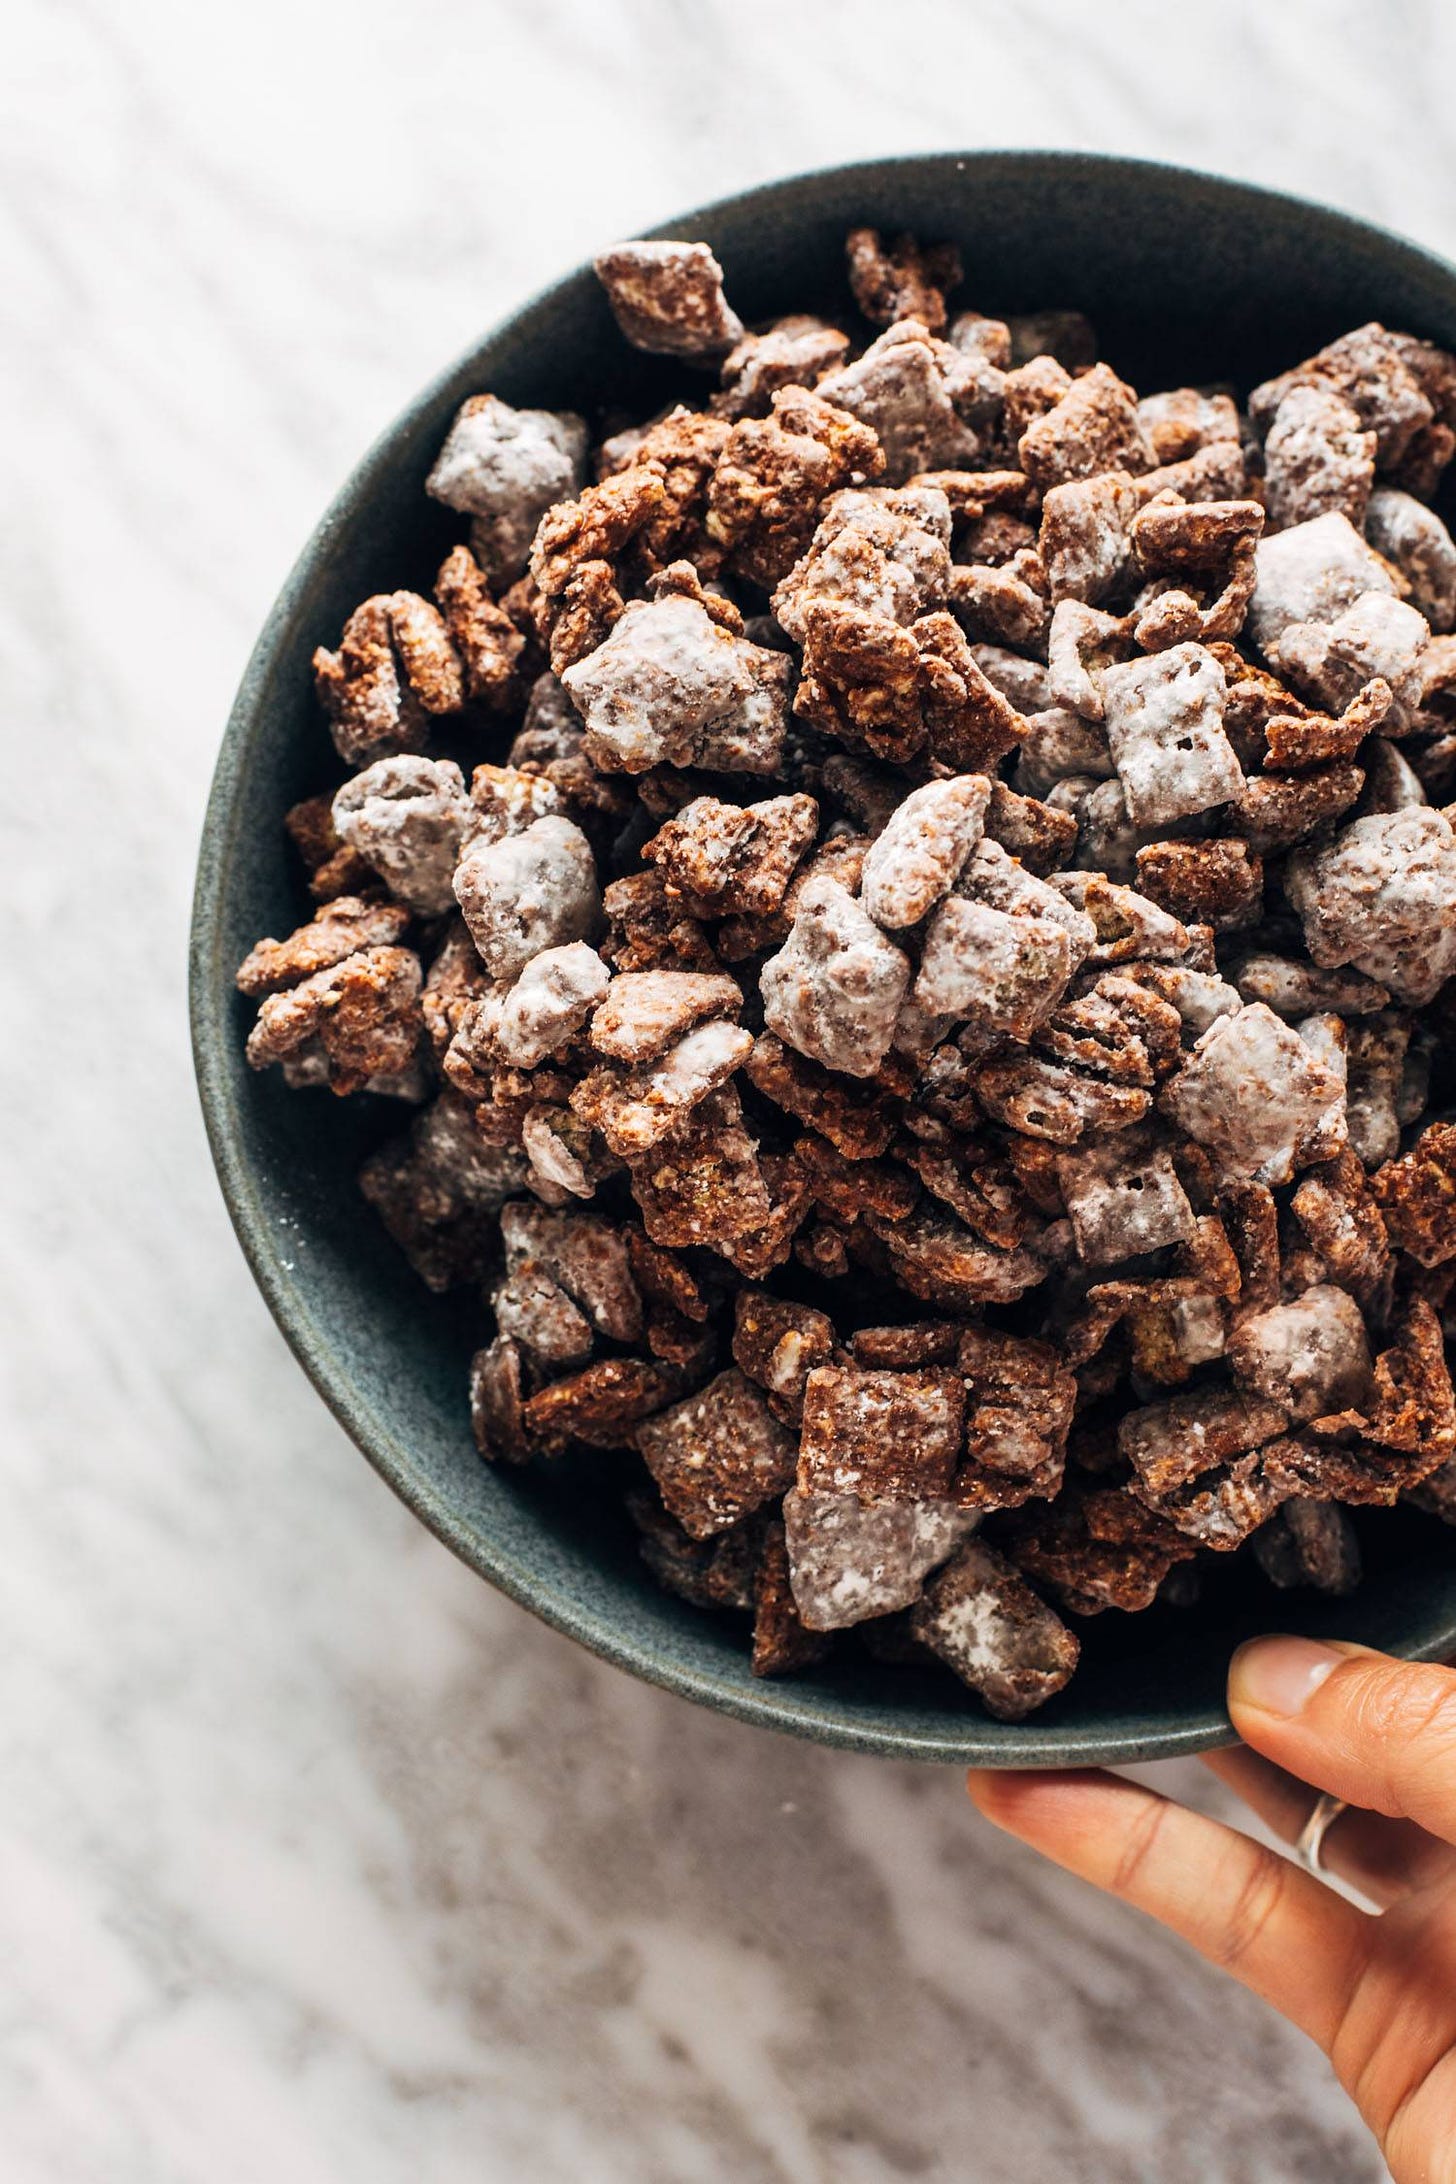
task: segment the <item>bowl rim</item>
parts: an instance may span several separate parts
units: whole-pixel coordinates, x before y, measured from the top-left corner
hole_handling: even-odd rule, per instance
[[[248,762],[252,718],[296,611],[340,532],[368,501],[402,438],[486,347],[553,311],[559,296],[591,267],[589,260],[556,274],[430,378],[368,443],[295,558],[252,647],[221,738],[202,823],[189,932],[189,1028],[197,1087],[211,1158],[235,1233],[256,1285],[290,1350],[336,1421],[386,1484],[444,1546],[508,1597],[599,1658],[645,1682],[746,1723],[850,1751],[937,1764],[1043,1767],[1128,1763],[1193,1755],[1237,1742],[1225,1705],[1193,1706],[1185,1717],[1119,1736],[1090,1723],[1062,1725],[1018,1751],[1014,1735],[1028,1725],[999,1723],[976,1711],[952,1735],[870,1728],[825,1713],[790,1680],[745,1689],[661,1654],[533,1571],[458,1515],[337,1363],[302,1291],[295,1287],[262,1199],[228,1063],[234,1034],[225,1014],[234,965],[223,962],[221,924],[230,870],[243,844],[236,791]],[[1295,208],[1444,275],[1456,286],[1456,263],[1392,229],[1306,195],[1156,158],[1062,148],[987,147],[903,153],[794,171],[678,213],[642,231],[643,239],[670,238],[807,185],[863,178],[868,195],[875,177],[932,165],[955,171],[987,164],[1103,174],[1140,172],[1211,188],[1254,206]],[[1406,1650],[1410,1658],[1431,1659],[1456,1651],[1456,1609]]]

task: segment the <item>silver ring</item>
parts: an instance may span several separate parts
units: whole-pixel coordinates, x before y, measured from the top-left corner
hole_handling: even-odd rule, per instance
[[[1293,1855],[1308,1871],[1318,1877],[1324,1877],[1321,1851],[1329,1827],[1349,1808],[1347,1802],[1328,1793],[1321,1793],[1293,1844]]]

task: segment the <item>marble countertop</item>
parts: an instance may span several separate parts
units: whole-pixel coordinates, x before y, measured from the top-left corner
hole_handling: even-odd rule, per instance
[[[209,1170],[186,1057],[182,961],[193,849],[219,728],[256,627],[315,515],[372,434],[437,366],[547,276],[677,208],[794,168],[893,151],[1019,141],[1163,154],[1310,191],[1456,251],[1452,145],[1435,102],[1456,58],[1456,17],[1415,1],[1174,11],[1152,1],[904,0],[621,0],[255,0],[246,8],[17,0],[0,87],[0,356],[6,411],[0,636],[11,791],[0,810],[7,1069],[0,1081],[0,1437],[6,1493],[0,1545],[0,2128],[8,2184],[697,2184],[939,2179],[1369,2184],[1381,2167],[1315,2051],[1168,1939],[991,1833],[969,1810],[955,1774],[845,1758],[724,1723],[599,1665],[482,1586],[412,1521],[343,1440],[289,1358],[246,1274]],[[1176,1792],[1213,1801],[1199,1768],[1165,1770]]]

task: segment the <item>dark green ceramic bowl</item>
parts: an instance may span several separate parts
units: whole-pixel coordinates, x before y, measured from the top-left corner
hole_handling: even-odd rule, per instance
[[[331,1410],[393,1489],[465,1562],[549,1623],[633,1674],[748,1721],[855,1749],[935,1761],[1037,1766],[1171,1756],[1227,1741],[1223,1680],[1233,1645],[1261,1627],[1330,1631],[1411,1656],[1456,1649],[1456,1551],[1436,1524],[1395,1512],[1361,1520],[1368,1579],[1355,1599],[1330,1605],[1277,1595],[1232,1562],[1204,1606],[1087,1623],[1083,1664],[1068,1691],[1023,1726],[995,1724],[947,1673],[884,1668],[858,1658],[784,1682],[751,1679],[742,1629],[660,1593],[641,1565],[620,1503],[622,1471],[610,1457],[529,1472],[487,1468],[473,1450],[466,1410],[466,1361],[480,1331],[479,1301],[427,1295],[379,1228],[353,1186],[361,1154],[403,1120],[387,1102],[293,1093],[242,1063],[251,1009],[234,994],[231,973],[257,935],[285,933],[308,912],[279,824],[286,806],[336,780],[339,769],[312,695],[309,657],[368,593],[427,582],[459,523],[424,497],[423,480],[459,402],[484,389],[520,404],[651,413],[678,380],[625,348],[589,268],[535,299],[417,397],[365,457],[306,546],[256,645],[223,742],[203,836],[192,939],[192,1014],[197,1072],[214,1158],[241,1244],[280,1327]],[[1371,316],[1456,346],[1456,270],[1402,240],[1312,204],[1165,166],[1079,155],[1026,152],[914,157],[800,176],[709,207],[659,231],[709,241],[726,268],[729,295],[746,320],[815,305],[843,306],[842,237],[858,221],[956,240],[970,274],[961,300],[991,313],[1076,305],[1095,319],[1105,357],[1141,388],[1230,377],[1245,386]]]

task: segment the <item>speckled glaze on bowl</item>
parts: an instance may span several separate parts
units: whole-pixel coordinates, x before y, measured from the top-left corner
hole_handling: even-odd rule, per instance
[[[1069,1689],[1024,1725],[995,1724],[948,1674],[848,1661],[783,1682],[751,1678],[741,1627],[662,1594],[641,1565],[621,1502],[623,1463],[602,1456],[531,1471],[487,1467],[476,1455],[467,1423],[466,1366],[482,1320],[475,1297],[433,1298],[416,1280],[355,1191],[361,1155],[405,1119],[392,1102],[292,1093],[242,1062],[251,1009],[234,992],[231,973],[258,934],[286,932],[309,912],[279,824],[286,806],[338,778],[338,765],[312,696],[309,657],[368,593],[427,582],[460,522],[425,498],[423,480],[459,401],[486,388],[515,403],[600,411],[618,403],[645,417],[686,381],[625,348],[589,267],[547,289],[426,389],[365,456],[306,546],[259,638],[226,730],[204,828],[190,959],[193,1038],[202,1105],[222,1188],[246,1256],[283,1333],[329,1407],[381,1475],[434,1533],[482,1576],[605,1659],[653,1683],[747,1721],[856,1750],[940,1762],[1040,1767],[1193,1753],[1229,1740],[1222,1685],[1232,1647],[1259,1627],[1328,1631],[1415,1657],[1456,1650],[1456,1552],[1437,1526],[1397,1513],[1361,1520],[1368,1581],[1355,1599],[1331,1604],[1270,1592],[1232,1570],[1209,1607],[1101,1617],[1084,1626],[1084,1662]],[[1306,202],[1167,166],[1075,154],[1019,152],[921,156],[798,176],[683,216],[656,232],[709,241],[726,268],[728,291],[744,319],[844,302],[842,236],[857,221],[958,242],[970,275],[958,301],[991,313],[1074,305],[1095,319],[1104,356],[1142,389],[1225,376],[1245,386],[1369,317],[1456,346],[1456,269],[1390,234]]]

